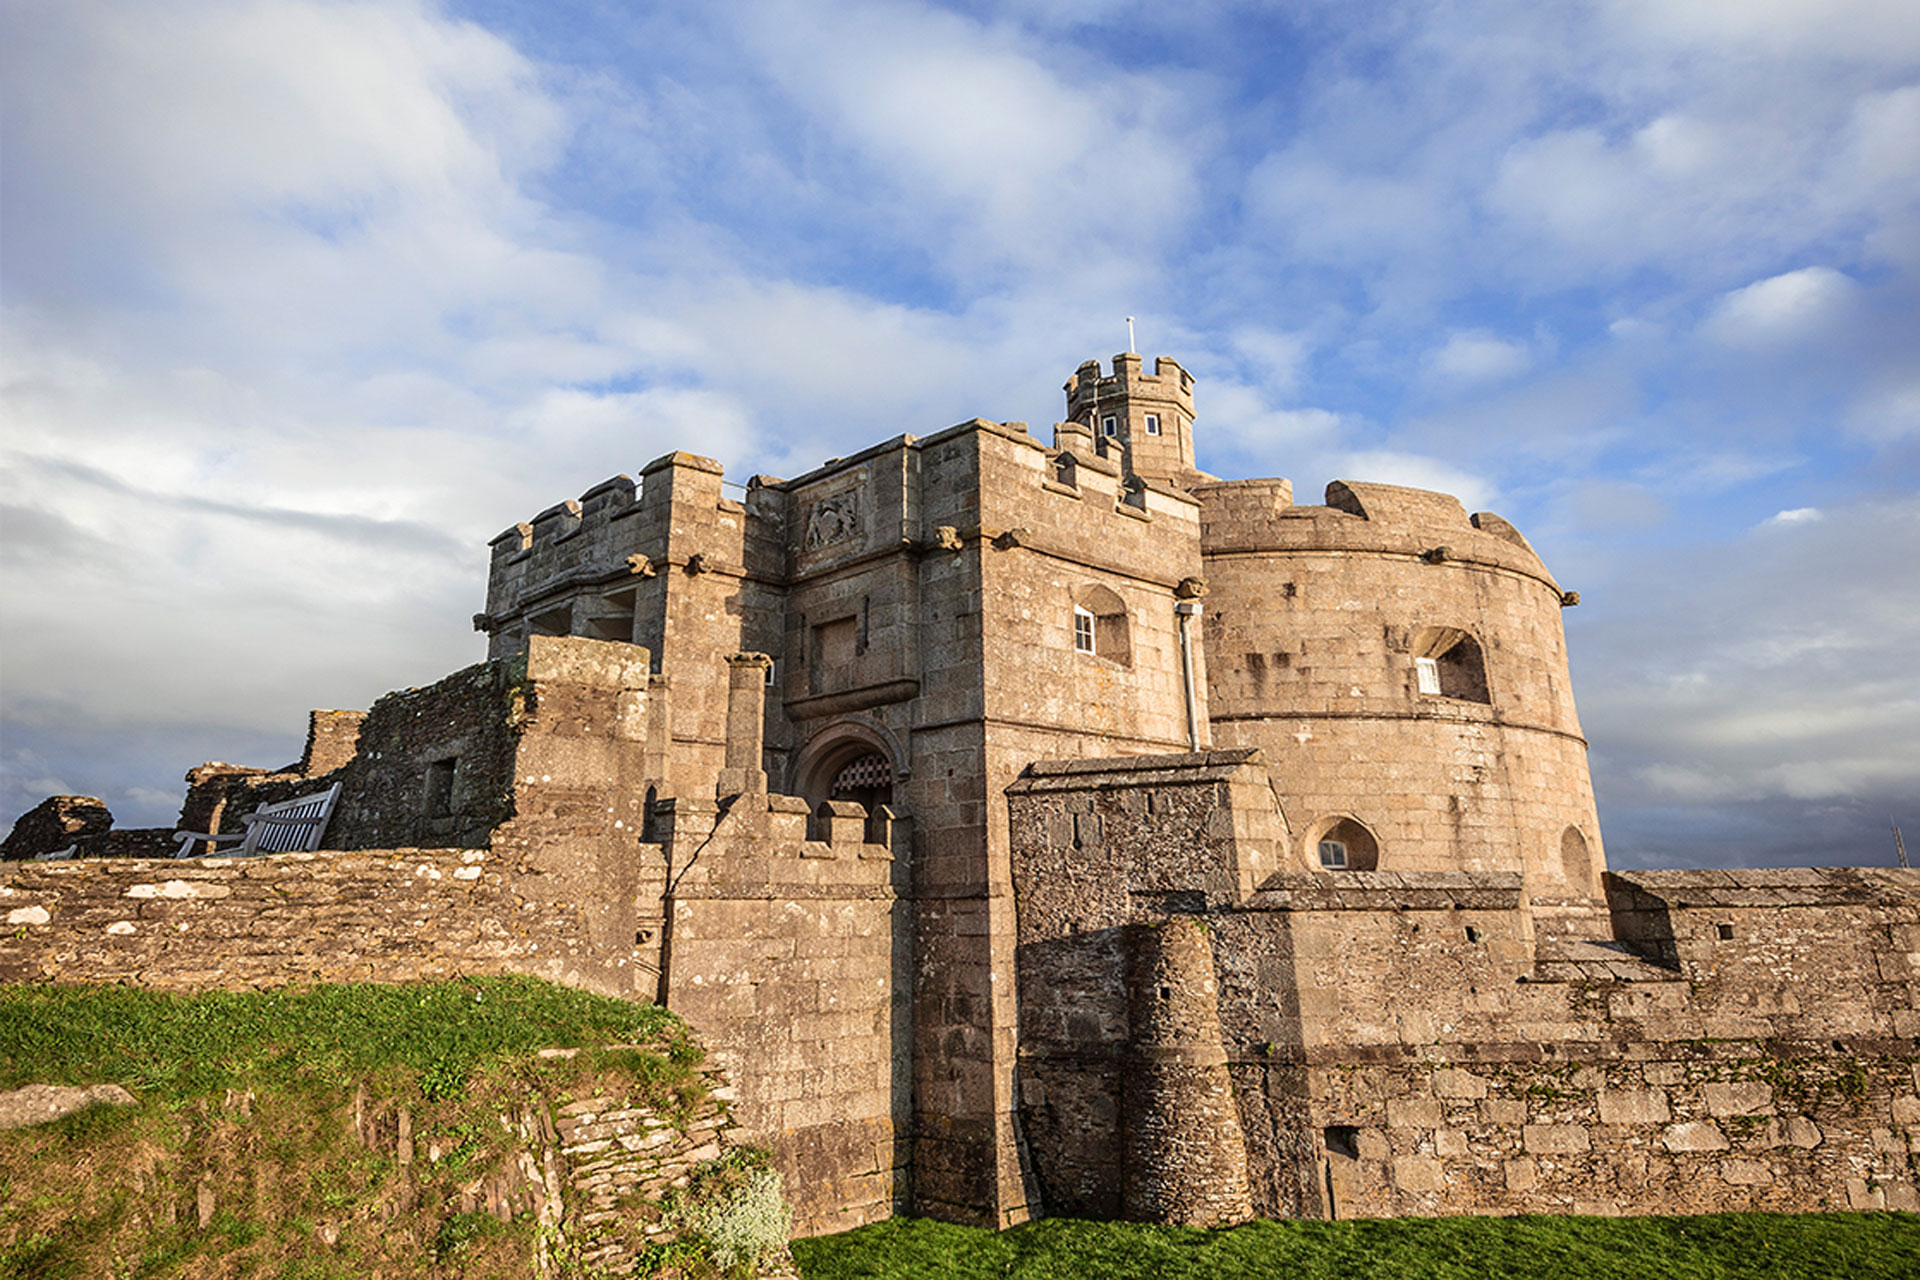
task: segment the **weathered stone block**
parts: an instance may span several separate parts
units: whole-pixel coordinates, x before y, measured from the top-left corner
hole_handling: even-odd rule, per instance
[[[1724,1133],[1714,1123],[1703,1121],[1692,1121],[1671,1125],[1662,1134],[1662,1143],[1667,1149],[1676,1153],[1721,1150],[1729,1149],[1730,1144]]]
[[[1739,1081],[1727,1083],[1709,1083],[1703,1086],[1702,1094],[1710,1115],[1729,1116],[1772,1113],[1772,1087],[1763,1081]]]
[[[1398,1098],[1389,1100],[1387,1104],[1388,1126],[1395,1128],[1436,1128],[1444,1122],[1443,1104],[1438,1100],[1430,1098]]]
[[[1774,1179],[1770,1168],[1764,1161],[1748,1159],[1730,1159],[1722,1162],[1720,1168],[1721,1177],[1727,1184],[1738,1186],[1754,1186],[1771,1184]]]
[[[1656,1090],[1621,1090],[1617,1091],[1602,1091],[1598,1096],[1598,1111],[1602,1123],[1612,1125],[1664,1124],[1671,1118],[1667,1094]]]
[[[1431,1081],[1433,1091],[1436,1097],[1454,1099],[1480,1099],[1486,1097],[1488,1091],[1486,1082],[1469,1071],[1449,1068],[1434,1072]]]
[[[1391,1164],[1393,1182],[1400,1190],[1410,1192],[1437,1192],[1445,1189],[1446,1183],[1443,1164],[1438,1160],[1428,1156],[1410,1155],[1394,1158]]]
[[[1591,1148],[1591,1139],[1584,1126],[1564,1124],[1524,1125],[1523,1140],[1526,1151],[1533,1154],[1563,1154],[1587,1151]]]

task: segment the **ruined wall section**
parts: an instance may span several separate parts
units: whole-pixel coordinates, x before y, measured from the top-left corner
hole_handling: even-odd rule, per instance
[[[739,1087],[734,1113],[743,1140],[767,1145],[784,1173],[799,1232],[813,1234],[844,1230],[906,1211],[912,1083],[910,1060],[912,916],[903,896],[907,849],[904,829],[868,842],[864,810],[848,804],[816,821],[819,839],[808,839],[808,805],[799,798],[761,793],[738,796],[723,810],[708,802],[672,801],[658,821],[672,866],[661,1002],[693,1024]]]
[[[1589,922],[1596,917],[1604,861],[1583,740],[1575,713],[1560,616],[1562,592],[1518,533],[1495,515],[1468,516],[1452,497],[1391,486],[1334,483],[1324,507],[1295,507],[1285,481],[1247,481],[1199,486],[1209,606],[1206,627],[1214,742],[1264,749],[1297,833],[1296,867],[1318,869],[1318,843],[1341,818],[1356,820],[1375,847],[1358,866],[1366,870],[1520,872],[1533,899],[1584,901]],[[1439,692],[1423,691],[1421,679],[1441,683]]]
[[[1265,875],[1287,836],[1257,751],[1035,763],[1007,792],[1017,919],[1020,1113],[1040,1207],[1048,1214],[1112,1218],[1126,1212],[1165,1221],[1232,1220],[1246,1161],[1235,1118],[1214,1113],[1226,1080],[1210,963],[1176,982],[1153,979],[1155,948],[1128,931],[1178,918],[1202,919],[1243,899]],[[1184,1200],[1173,1188],[1188,1168],[1201,1170],[1195,1200]],[[1219,1144],[1196,1165],[1196,1127],[1220,1134]],[[1186,945],[1178,957],[1193,962],[1198,953]],[[1177,1007],[1185,1017],[1157,1018]]]

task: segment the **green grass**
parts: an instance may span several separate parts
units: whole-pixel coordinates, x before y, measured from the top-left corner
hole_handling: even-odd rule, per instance
[[[0,987],[0,1089],[31,1082],[68,1084],[121,1083],[139,1096],[175,1101],[235,1088],[270,1089],[301,1079],[341,1083],[397,1069],[413,1074],[428,1097],[450,1096],[484,1063],[548,1047],[648,1041],[678,1025],[663,1009],[593,995],[525,978],[481,978],[394,986],[354,985],[181,996],[134,989],[38,986]]]
[[[1910,1280],[1920,1274],[1920,1215],[1876,1213],[1795,1215],[1736,1214],[1640,1219],[1553,1217],[1411,1219],[1344,1222],[1258,1222],[1220,1232],[1050,1218],[1000,1233],[916,1219],[895,1219],[836,1236],[793,1242],[804,1280],[897,1277],[901,1280],[971,1280],[975,1277],[1010,1277],[1019,1280],[1207,1280],[1268,1276],[1299,1280],[1490,1280],[1507,1277],[1549,1277],[1559,1280]]]
[[[619,1097],[673,1119],[688,1115],[705,1096],[700,1052],[677,1019],[657,1008],[599,997],[530,979],[493,978],[395,986],[349,985],[266,992],[176,996],[123,988],[0,987],[0,1089],[31,1083],[124,1085],[138,1105],[93,1107],[53,1122],[0,1134],[0,1280],[162,1280],[346,1280],[499,1276],[530,1279],[541,1228],[526,1213],[508,1223],[471,1212],[470,1189],[519,1160],[525,1144],[511,1117],[585,1096]],[[412,1130],[412,1163],[400,1163],[398,1135],[403,1111]],[[203,1185],[215,1196],[210,1221],[201,1229],[197,1197]],[[576,1047],[572,1057],[542,1058],[536,1049]]]

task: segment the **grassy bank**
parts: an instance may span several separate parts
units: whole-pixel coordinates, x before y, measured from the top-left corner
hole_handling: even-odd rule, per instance
[[[1284,1277],[1288,1280],[1492,1280],[1539,1277],[1626,1280],[1907,1280],[1920,1275],[1920,1216],[1881,1213],[1805,1215],[1726,1214],[1701,1217],[1624,1219],[1555,1217],[1465,1218],[1328,1223],[1262,1222],[1216,1232],[1058,1219],[1044,1220],[999,1233],[914,1219],[896,1219],[841,1235],[795,1242],[793,1250],[806,1280],[972,1280],[977,1277],[1010,1277],[1014,1280],[1235,1280],[1245,1277]]]
[[[133,1107],[95,1107],[52,1123],[0,1134],[0,1279],[274,1277],[289,1280],[359,1277],[528,1276],[539,1227],[523,1209],[504,1223],[479,1202],[525,1152],[534,1109],[579,1096],[608,1095],[683,1116],[704,1094],[697,1049],[664,1011],[522,979],[486,979],[403,986],[352,986],[179,997],[121,988],[0,987],[0,1088],[30,1083],[124,1085],[139,1101]],[[538,1049],[581,1047],[571,1058],[541,1057]]]

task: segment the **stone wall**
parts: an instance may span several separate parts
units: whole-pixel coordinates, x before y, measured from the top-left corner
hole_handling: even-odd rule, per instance
[[[0,982],[130,983],[175,991],[267,987],[303,982],[402,981],[464,973],[523,973],[605,991],[605,957],[594,954],[576,905],[528,897],[518,874],[483,850],[406,849],[177,860],[96,860],[8,865],[0,882],[0,907],[9,928],[0,938]]]
[[[1376,843],[1379,870],[1520,872],[1539,893],[1597,899],[1604,861],[1581,731],[1575,711],[1561,620],[1563,593],[1518,532],[1496,515],[1468,513],[1450,496],[1384,485],[1334,482],[1325,506],[1297,506],[1283,481],[1242,481],[1199,486],[1209,607],[1205,623],[1215,744],[1264,749],[1296,836],[1292,865],[1318,871],[1317,841],[1341,817],[1359,821]],[[1422,692],[1417,660],[1436,655],[1440,692]],[[1446,664],[1471,653],[1472,678],[1455,681]]]
[[[808,839],[808,805],[795,797],[747,793],[724,806],[675,800],[657,820],[672,867],[663,910],[669,923],[661,963],[661,1002],[699,1029],[716,1062],[740,1084],[734,1115],[743,1140],[769,1146],[787,1182],[799,1232],[810,1234],[843,1230],[904,1211],[908,1194],[912,919],[899,887],[909,835],[890,830],[881,844],[866,841],[866,814],[859,806],[839,805],[815,819],[819,839]]]
[[[1154,1053],[1167,1037],[1141,999],[1212,1004],[1239,1128],[1206,1121],[1224,1156],[1243,1156],[1252,1210],[1269,1217],[1551,1212],[1648,1213],[1920,1206],[1920,1047],[1914,983],[1920,972],[1920,872],[1885,870],[1650,872],[1608,877],[1615,942],[1540,935],[1518,873],[1269,873],[1252,893],[1235,893],[1239,827],[1262,808],[1257,754],[1212,755],[1037,767],[1009,792],[1019,916],[1022,1114],[1045,1211],[1194,1220],[1194,1204],[1123,1197],[1120,1188],[1160,1175],[1198,1195],[1232,1185],[1217,1167],[1191,1172],[1191,1145],[1155,1141],[1155,1090],[1171,1061],[1211,1062],[1213,1032],[1184,1034],[1181,1054]],[[1140,949],[1128,942],[1144,925],[1183,919],[1203,928],[1211,966],[1142,985]],[[1188,1081],[1187,1122],[1203,1124],[1208,1089]]]

